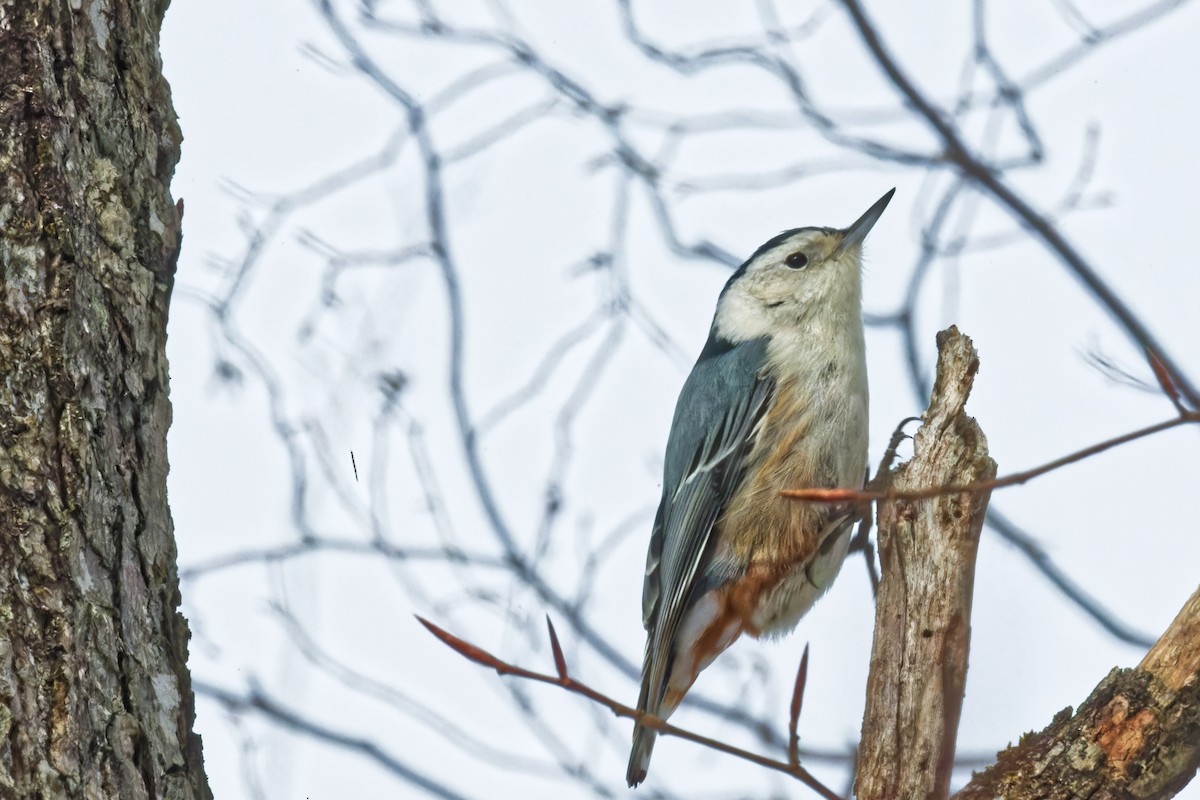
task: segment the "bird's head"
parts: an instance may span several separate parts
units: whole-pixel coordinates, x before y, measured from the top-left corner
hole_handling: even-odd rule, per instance
[[[881,198],[854,223],[845,229],[806,227],[785,231],[762,245],[729,279],[718,302],[713,333],[715,340],[731,343],[772,335],[783,328],[790,328],[819,314],[831,316],[837,324],[843,316],[858,318],[861,301],[861,265],[862,243],[890,201],[894,188]]]

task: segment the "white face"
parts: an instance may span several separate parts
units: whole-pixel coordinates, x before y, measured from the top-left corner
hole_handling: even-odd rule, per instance
[[[861,246],[856,243],[842,251],[843,231],[809,228],[800,230],[769,249],[756,255],[743,273],[728,288],[719,301],[716,318],[717,333],[722,338],[734,342],[770,335],[804,325],[819,309],[823,318],[840,321],[849,315],[861,315]]]

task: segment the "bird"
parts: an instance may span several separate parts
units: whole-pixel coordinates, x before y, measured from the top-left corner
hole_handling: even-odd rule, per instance
[[[647,636],[637,711],[666,720],[702,671],[743,633],[758,637],[789,633],[837,577],[859,512],[851,505],[804,503],[780,497],[779,490],[799,488],[862,488],[867,472],[868,390],[861,294],[862,244],[896,192],[892,188],[847,228],[804,227],[787,230],[766,241],[732,274],[719,295],[708,338],[679,395],[665,451],[662,495],[650,536],[643,589],[643,622]],[[636,721],[626,781],[633,788],[645,780],[657,731]]]

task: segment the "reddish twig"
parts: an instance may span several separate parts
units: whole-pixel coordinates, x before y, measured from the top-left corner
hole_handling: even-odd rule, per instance
[[[1185,424],[1200,422],[1200,413],[1184,409],[1178,417],[1124,434],[1088,447],[1029,470],[990,480],[967,484],[927,488],[909,491],[886,490],[882,491],[820,488],[785,490],[779,494],[790,499],[825,503],[854,502],[858,503],[888,500],[921,500],[961,493],[977,493],[1022,484],[1032,479],[1129,442]]]
[[[548,614],[546,619],[547,623],[548,631],[557,673],[560,679],[565,680],[569,679],[569,675],[564,655],[555,630]]]
[[[801,659],[796,678],[790,709],[789,724],[788,757],[789,764],[799,766],[799,747],[798,724],[807,678],[809,648],[806,643]]]
[[[1184,405],[1178,385],[1174,380],[1170,371],[1159,356],[1152,350],[1147,347],[1146,352],[1147,359],[1159,385],[1165,395],[1169,398],[1182,418],[1186,416],[1191,412]]]
[[[794,760],[790,763],[769,758],[672,725],[653,715],[644,713],[611,698],[570,676],[553,625],[547,616],[547,623],[558,676],[535,672],[511,664],[464,640],[457,637],[418,615],[417,620],[436,637],[452,649],[469,660],[494,670],[501,676],[515,676],[555,686],[585,697],[611,710],[616,716],[632,719],[666,736],[681,738],[791,776],[810,788],[827,800],[842,800],[838,794],[825,786]],[[792,733],[795,738],[795,726],[799,711],[795,697],[793,703]],[[807,649],[801,665],[801,676],[806,674]],[[798,675],[798,691],[802,693],[801,679]]]

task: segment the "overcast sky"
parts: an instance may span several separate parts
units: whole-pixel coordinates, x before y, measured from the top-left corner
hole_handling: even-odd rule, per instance
[[[172,384],[171,489],[195,679],[239,693],[256,681],[271,697],[329,730],[369,741],[466,797],[623,796],[626,725],[551,690],[528,690],[547,727],[531,726],[500,679],[450,654],[412,621],[417,612],[530,667],[550,668],[544,641],[527,626],[551,609],[501,570],[335,554],[187,575],[219,556],[320,538],[501,552],[463,448],[453,401],[447,288],[428,254],[424,172],[401,109],[357,70],[313,4],[211,0],[171,6],[161,48],[185,139],[173,190],[185,203],[185,237],[169,331]],[[564,102],[542,76],[517,68],[446,96],[447,85],[506,59],[495,48],[362,30],[349,1],[334,7],[380,69],[430,110],[432,142],[446,156],[445,193],[464,312],[463,397],[475,423],[488,418],[479,462],[507,526],[561,594],[572,597],[595,549],[604,551],[587,608],[590,621],[628,661],[641,660],[640,581],[673,400],[704,337],[728,264],[674,254],[650,194],[613,164],[611,132]],[[706,240],[738,259],[784,227],[848,224],[891,186],[898,195],[868,240],[864,307],[876,317],[896,311],[919,256],[919,228],[950,183],[946,175],[845,151],[814,130],[772,77],[742,64],[686,76],[647,61],[621,30],[618,4],[528,3],[507,18],[495,2],[456,4],[454,24],[513,33],[602,102],[631,108],[621,130],[631,146],[671,162],[663,190],[674,232],[685,245]],[[1194,85],[1200,6],[1191,2],[1053,76],[1038,72],[1092,29],[1149,4],[1005,2],[988,14],[988,43],[1009,75],[1031,81],[1027,110],[1046,149],[1043,166],[1011,172],[1011,182],[1043,210],[1062,214],[1061,230],[1144,320],[1193,379],[1200,378],[1200,278],[1193,240],[1200,211]],[[975,339],[983,362],[971,404],[1004,475],[1173,414],[1164,397],[1118,384],[1091,363],[1098,352],[1138,376],[1149,376],[1135,346],[1043,247],[1021,237],[1009,216],[986,200],[963,198],[944,236],[974,236],[977,247],[934,263],[915,309],[925,379],[937,330],[954,322]],[[1200,480],[1196,430],[1174,430],[994,496],[993,507],[1032,534],[1068,578],[1135,630],[1156,636],[1196,587],[1200,548],[1194,505]],[[1135,666],[1143,650],[1113,638],[1061,593],[990,528],[980,550],[970,672],[959,749],[987,754],[1079,703],[1112,666]],[[777,51],[797,65],[816,106],[850,133],[921,152],[933,143],[867,57],[840,6],[695,3],[635,3],[638,25],[664,49],[761,38],[765,17],[812,30]],[[768,716],[782,733],[788,687],[803,644],[813,646],[802,738],[808,747],[837,752],[858,739],[873,612],[863,563],[855,560],[795,634],[779,643],[741,642],[699,680],[696,691]],[[218,798],[408,797],[417,791],[360,755],[292,734],[255,712],[239,719],[203,695],[197,705],[210,779]],[[900,9],[875,1],[869,9],[896,55],[928,95],[947,105],[959,94],[971,45],[970,5],[949,0]],[[690,797],[811,796],[755,769],[673,741],[660,743],[644,792]],[[895,331],[868,330],[873,462],[898,420],[921,410]],[[632,703],[637,684],[556,619],[578,676]],[[995,155],[1021,152],[1019,119],[982,112],[963,123],[972,143]],[[668,121],[739,114],[757,122],[672,137]],[[674,722],[760,747],[685,703]],[[388,687],[387,701],[336,670],[335,660]],[[403,375],[398,404],[387,405],[380,377]],[[587,763],[592,789],[561,774],[570,763]],[[410,20],[407,3],[376,3],[385,18]],[[844,770],[816,761],[812,769],[841,789]],[[504,400],[529,384],[538,391],[508,414]],[[222,330],[205,303],[232,298]],[[352,181],[321,183],[358,164]],[[568,356],[540,373],[561,344]],[[547,519],[547,484],[559,494]]]

